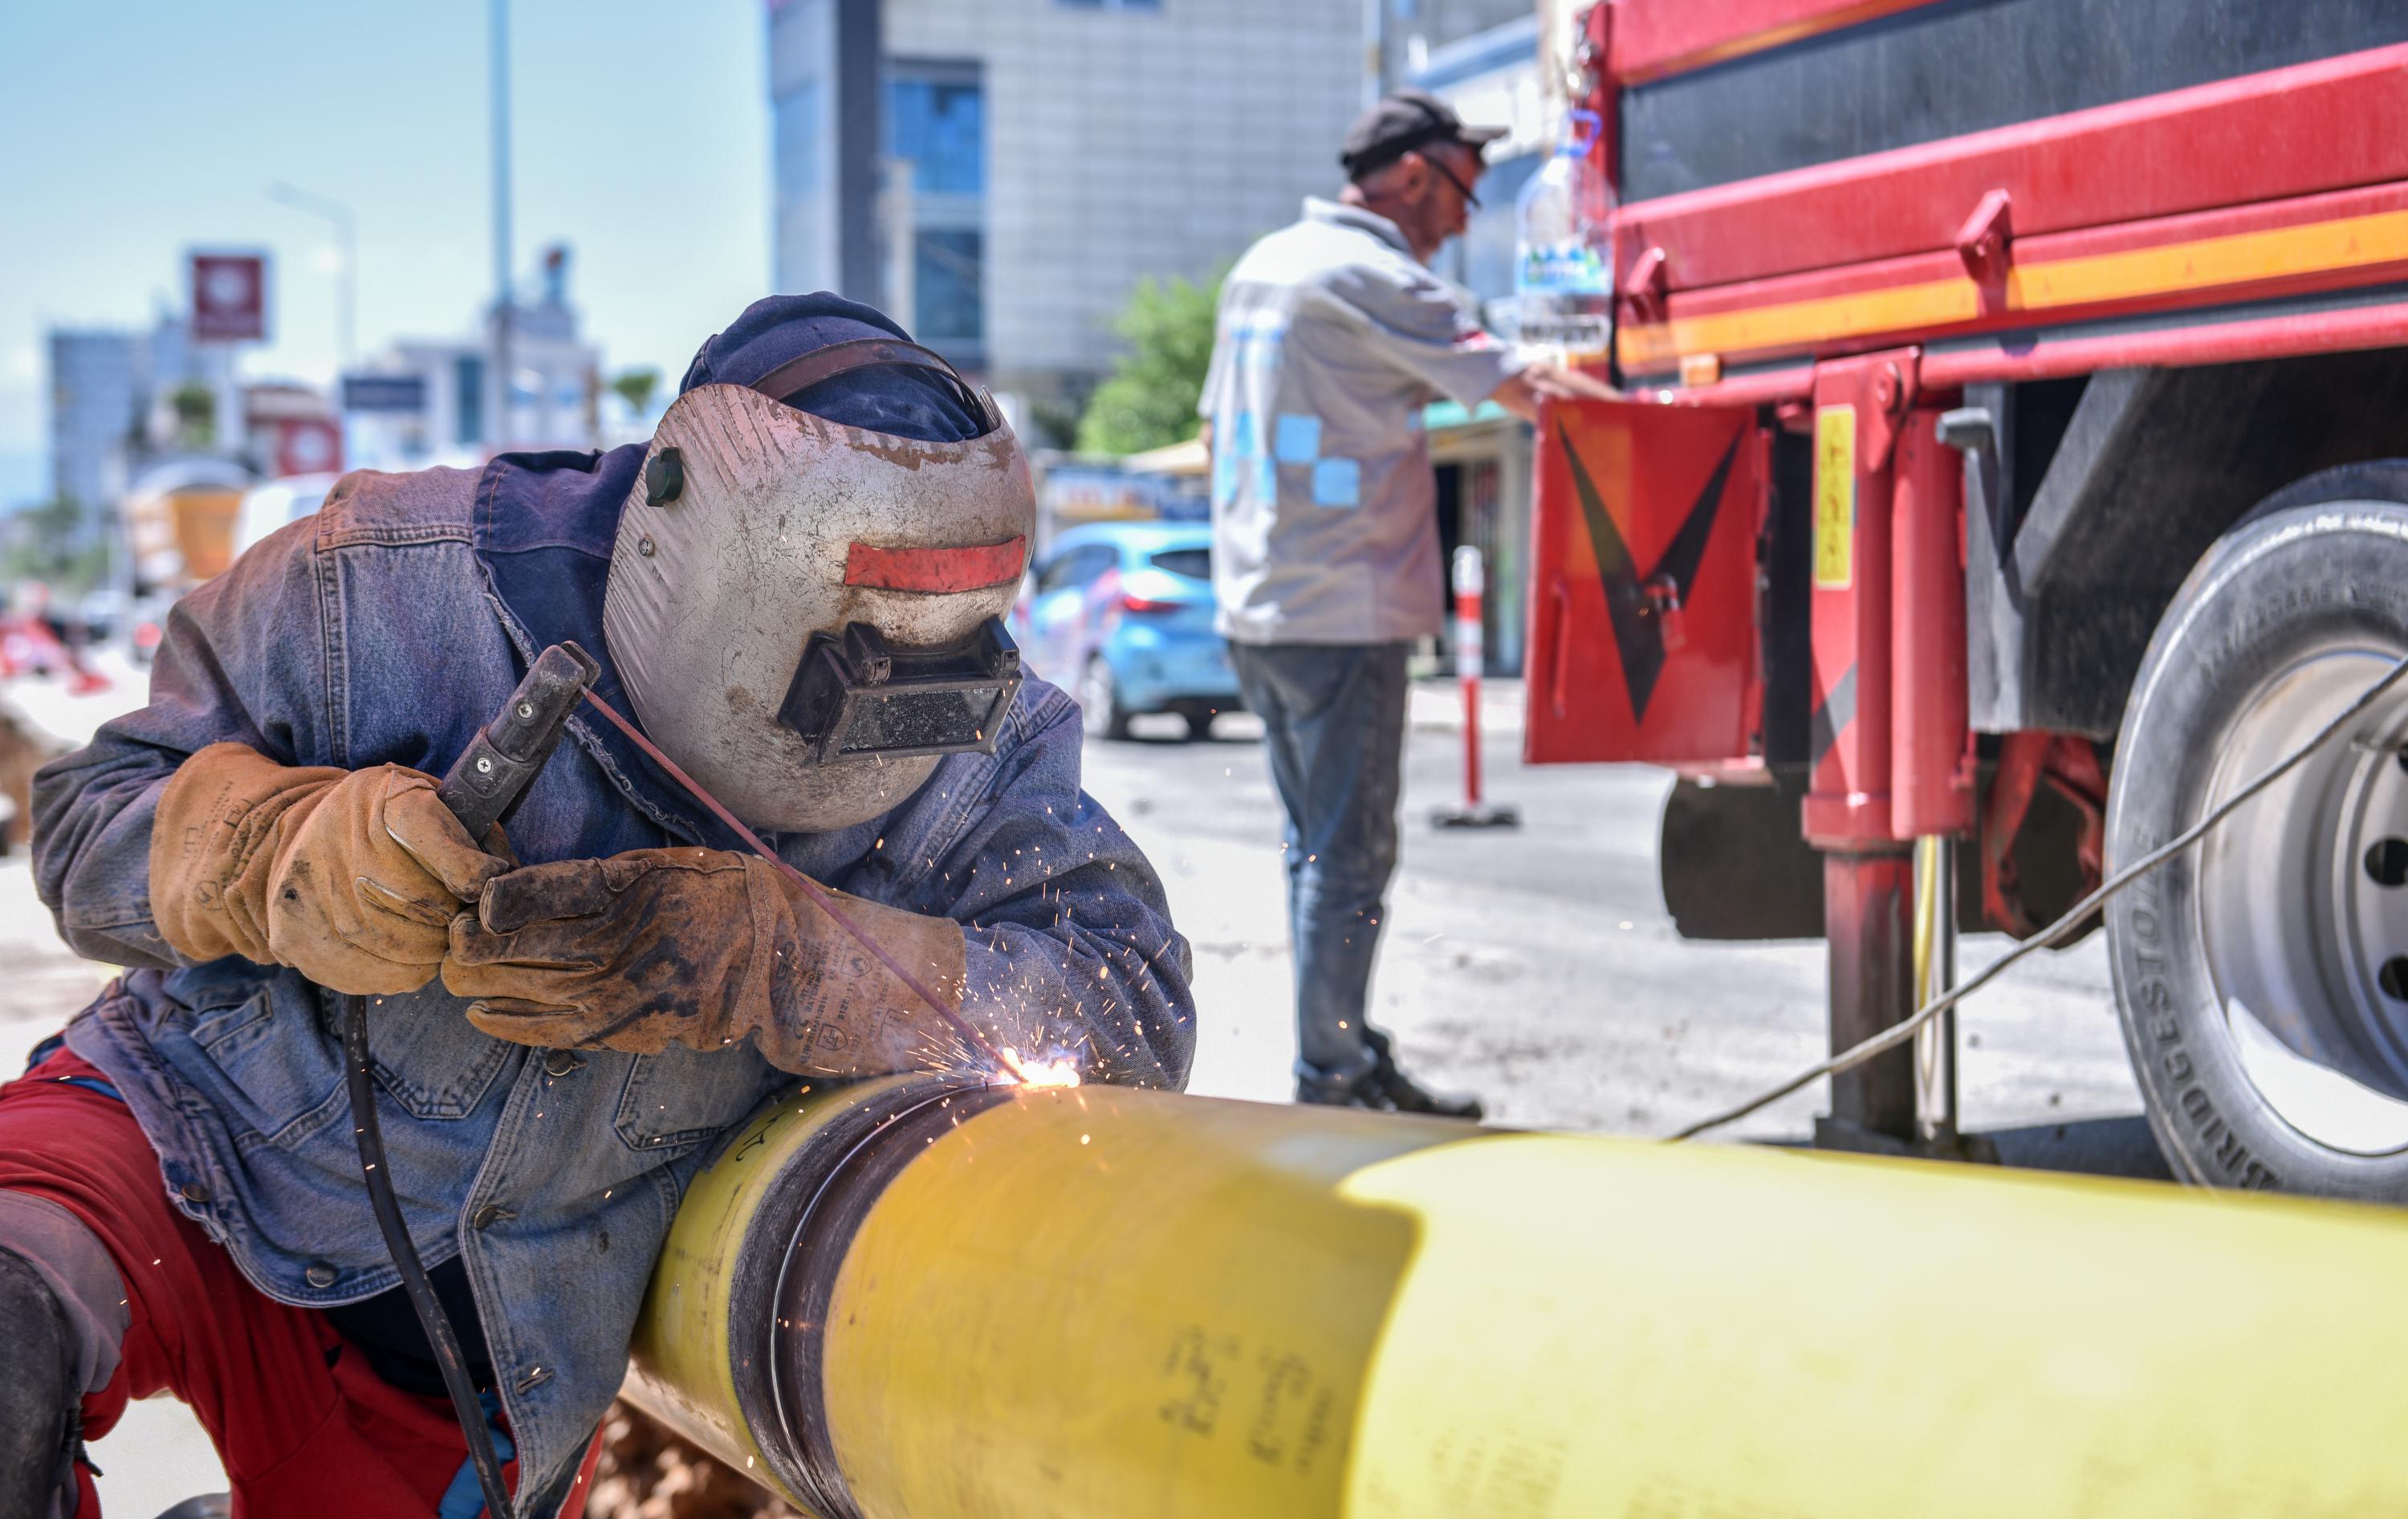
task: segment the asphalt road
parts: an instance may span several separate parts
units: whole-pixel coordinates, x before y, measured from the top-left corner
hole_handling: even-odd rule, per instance
[[[1524,767],[1510,727],[1483,744],[1489,797],[1518,805],[1524,822],[1517,831],[1437,830],[1427,814],[1460,793],[1461,750],[1450,687],[1420,692],[1407,753],[1402,868],[1392,895],[1371,1016],[1396,1032],[1412,1069],[1489,1098],[1493,1119],[1510,1125],[1658,1137],[1771,1084],[1824,1055],[1824,951],[1819,942],[1743,945],[1691,943],[1674,934],[1656,884],[1655,831],[1669,776],[1643,767]],[[1293,1051],[1276,806],[1252,717],[1223,717],[1211,742],[1179,742],[1176,720],[1141,720],[1137,739],[1087,745],[1087,787],[1120,818],[1166,875],[1175,919],[1196,947],[1201,1037],[1195,1091],[1277,1100],[1287,1093]],[[2104,955],[2096,940],[2034,957],[1963,1010],[1961,1086],[1964,1126],[1999,1136],[2009,1162],[2136,1176],[2166,1174],[2145,1127],[2109,999]],[[1725,1138],[1801,1141],[1827,1098],[1818,1083],[1724,1131]],[[1959,951],[1967,973],[2011,946],[2000,936],[1972,936]]]

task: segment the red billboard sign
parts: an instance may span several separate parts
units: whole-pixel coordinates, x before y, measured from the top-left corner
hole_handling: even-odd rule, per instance
[[[342,467],[342,434],[338,424],[330,420],[318,418],[284,418],[275,423],[275,473],[278,477],[338,472]]]
[[[266,259],[264,254],[194,253],[190,258],[191,335],[194,341],[257,341],[265,338]]]

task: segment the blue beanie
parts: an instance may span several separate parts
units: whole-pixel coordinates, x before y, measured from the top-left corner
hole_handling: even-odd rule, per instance
[[[806,295],[774,295],[754,302],[726,329],[703,344],[680,384],[680,394],[708,383],[752,384],[782,365],[824,346],[860,338],[909,337],[900,326],[874,308],[825,292]],[[811,388],[802,408],[834,422],[866,430],[929,441],[963,441],[979,436],[982,424],[948,383],[930,372],[915,367],[882,365],[849,371]]]

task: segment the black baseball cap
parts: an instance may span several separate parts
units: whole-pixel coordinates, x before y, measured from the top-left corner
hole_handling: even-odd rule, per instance
[[[1387,95],[1358,116],[1345,135],[1339,162],[1354,179],[1389,165],[1404,154],[1434,143],[1455,142],[1479,150],[1508,133],[1505,127],[1469,128],[1450,106],[1426,91],[1406,87]]]

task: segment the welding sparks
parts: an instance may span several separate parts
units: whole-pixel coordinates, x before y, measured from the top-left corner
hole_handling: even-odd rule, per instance
[[[1000,1052],[1010,1071],[1019,1084],[1034,1088],[1074,1088],[1082,1083],[1079,1066],[1068,1058],[1046,1060],[1021,1057],[1015,1050],[1006,1046]]]

